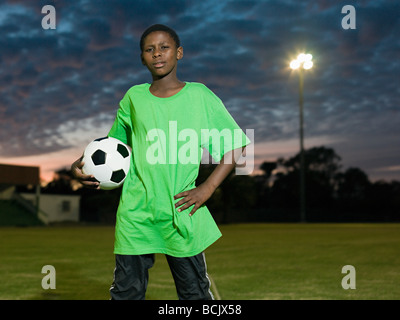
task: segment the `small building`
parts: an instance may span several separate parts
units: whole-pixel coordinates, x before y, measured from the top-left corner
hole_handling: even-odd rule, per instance
[[[69,221],[78,222],[80,214],[80,195],[48,194],[41,194],[40,189],[39,167],[34,167],[10,165],[0,164],[0,213],[3,224],[7,225],[7,220],[12,224],[16,221],[21,221],[21,219],[16,219],[15,215],[26,216],[32,215],[24,221],[32,221],[33,217],[40,220],[44,224]],[[31,186],[33,193],[24,192],[22,193],[17,193],[17,186]],[[32,222],[20,223],[23,224],[29,224]]]
[[[40,194],[40,200],[39,205],[40,207],[39,218],[46,224],[58,222],[64,222],[68,221],[77,222],[79,221],[80,197],[79,195],[46,194]],[[19,193],[23,198],[27,200],[36,208],[36,195],[32,193]]]

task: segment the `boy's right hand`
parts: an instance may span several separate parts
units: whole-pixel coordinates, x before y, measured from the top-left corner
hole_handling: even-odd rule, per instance
[[[71,172],[74,177],[84,186],[91,189],[100,189],[100,187],[99,182],[95,179],[93,175],[87,175],[83,174],[82,169],[84,162],[82,162],[82,157],[78,159],[71,165]]]

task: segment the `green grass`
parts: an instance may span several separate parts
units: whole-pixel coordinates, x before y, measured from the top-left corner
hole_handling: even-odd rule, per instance
[[[35,215],[31,213],[26,209],[21,206],[17,201],[13,200],[0,200],[0,227],[7,226],[40,226],[44,225]]]
[[[400,299],[400,224],[238,224],[221,226],[223,237],[206,251],[208,269],[222,299],[336,299],[356,299],[360,300],[379,299]],[[109,289],[112,279],[114,264],[113,247],[114,227],[79,227],[0,228],[0,299],[109,299]],[[164,256],[157,254],[155,266],[151,268],[147,299],[177,299],[173,280]],[[56,270],[56,290],[44,290],[41,286],[42,277],[41,270],[44,265],[53,265]],[[353,265],[356,270],[356,290],[344,290],[340,284],[344,276],[341,272],[343,265]]]

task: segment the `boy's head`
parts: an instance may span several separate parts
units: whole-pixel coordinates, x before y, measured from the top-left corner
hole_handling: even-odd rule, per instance
[[[142,53],[143,51],[144,43],[145,39],[149,34],[153,32],[160,31],[168,33],[174,41],[176,45],[177,48],[180,47],[180,40],[176,32],[172,29],[167,26],[160,24],[155,24],[146,29],[143,33],[140,40],[140,48]]]
[[[182,59],[183,55],[183,49],[180,45],[180,41],[175,31],[168,27],[163,25],[157,24],[146,29],[141,38],[140,43],[142,64],[148,68],[154,79],[164,78],[167,76],[176,77],[177,63],[178,60]]]

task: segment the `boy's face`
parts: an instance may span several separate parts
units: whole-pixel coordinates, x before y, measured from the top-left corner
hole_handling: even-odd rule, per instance
[[[176,71],[177,61],[183,57],[183,48],[181,47],[177,48],[174,40],[167,32],[161,31],[156,31],[149,34],[144,40],[143,51],[141,55],[142,62],[150,71],[153,77],[160,78],[164,77],[174,71]]]

